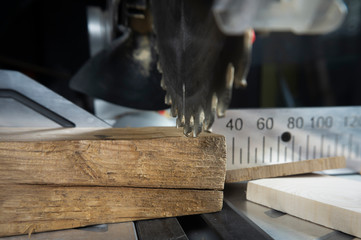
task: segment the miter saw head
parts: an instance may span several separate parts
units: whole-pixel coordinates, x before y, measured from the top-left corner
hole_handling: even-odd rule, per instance
[[[220,31],[211,10],[213,1],[179,1],[157,0],[152,2],[153,21],[159,57],[158,68],[162,75],[161,85],[166,92],[165,103],[171,105],[171,114],[177,118],[177,127],[183,127],[185,135],[195,137],[203,130],[209,131],[214,121],[214,116],[223,117],[230,102],[233,85],[240,86],[246,86],[246,76],[249,68],[252,43],[254,35],[251,29],[239,36],[227,36]]]

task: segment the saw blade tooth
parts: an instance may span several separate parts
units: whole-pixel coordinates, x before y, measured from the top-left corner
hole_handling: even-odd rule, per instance
[[[235,69],[233,64],[232,63],[228,63],[226,73],[225,79],[226,77],[226,88],[228,89],[232,89],[234,81],[235,73]]]
[[[170,94],[168,93],[166,93],[165,98],[165,104],[170,105],[172,104],[172,100]]]
[[[203,128],[205,131],[211,131],[211,128],[213,124],[214,120],[214,115],[213,113],[211,114],[206,116],[206,120],[205,118]]]
[[[157,65],[157,70],[161,73],[163,73],[163,71],[160,63],[158,60]]]
[[[166,88],[164,76],[162,76],[161,80],[160,85],[163,90],[164,90],[168,89]]]
[[[183,129],[183,131],[184,135],[188,137],[193,135],[191,134],[192,132],[192,128],[186,124]]]
[[[197,137],[202,131],[203,129],[204,115],[204,111],[201,109],[198,115],[199,116],[195,118],[195,122],[193,132],[193,137]]]
[[[217,93],[213,93],[211,103],[211,110],[213,115],[216,111],[218,103],[218,98],[216,94]]]
[[[177,107],[175,106],[177,105],[172,105],[171,108],[171,113],[172,117],[177,117],[178,111]]]
[[[205,119],[205,114],[203,110],[204,109],[201,109],[199,115],[199,123],[202,123],[202,126]]]
[[[178,117],[176,121],[176,124],[177,128],[182,127],[184,127],[184,122],[183,124],[180,117]]]
[[[194,138],[198,136],[201,132],[202,131],[202,127],[199,127],[199,125],[196,125],[193,130],[192,135]]]
[[[242,88],[246,88],[248,85],[247,81],[245,78],[241,80],[239,84],[239,87]]]
[[[226,105],[223,101],[219,101],[217,107],[217,117],[219,117],[220,118],[225,116]]]
[[[155,53],[156,52],[159,56],[159,49],[156,43],[154,46]]]
[[[193,114],[190,118],[189,122],[189,126],[193,128],[194,126],[194,117]]]
[[[176,122],[177,127],[184,127],[185,125],[185,119],[184,115],[178,115]]]

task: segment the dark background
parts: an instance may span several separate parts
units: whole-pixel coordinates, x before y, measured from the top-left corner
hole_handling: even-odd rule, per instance
[[[306,106],[332,106],[361,105],[361,96],[359,92],[361,88],[361,51],[360,47],[361,1],[355,0],[346,0],[349,13],[341,28],[334,32],[323,36],[301,36],[290,33],[273,33],[267,34],[257,33],[257,37],[254,47],[252,64],[248,79],[248,88],[234,91],[231,107],[283,107]],[[92,5],[104,7],[104,1],[74,0],[51,1],[41,0],[13,0],[0,2],[0,68],[16,70],[22,72],[87,110],[92,112],[92,103],[88,96],[69,89],[69,80],[90,57],[86,17],[86,6]]]

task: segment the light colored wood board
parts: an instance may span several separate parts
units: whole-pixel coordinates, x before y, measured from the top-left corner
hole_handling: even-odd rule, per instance
[[[343,168],[347,165],[344,157],[330,157],[328,158],[324,158],[294,162],[278,164],[268,165],[246,168],[230,170],[226,170],[226,182],[229,183],[250,180],[265,178],[273,177],[286,176],[298,174],[310,173],[316,171],[320,171],[328,169],[332,169]]]
[[[188,138],[174,128],[112,129],[99,130],[79,129],[46,130],[28,131],[23,128],[23,133],[7,129],[9,139],[1,134],[0,149],[0,184],[45,184],[66,185],[119,186],[165,188],[223,189],[225,177],[226,159],[226,153],[225,140],[223,136],[214,134],[202,134],[197,138]]]
[[[247,188],[247,199],[266,206],[315,223],[356,236],[361,237],[361,182],[336,177],[313,174],[299,176],[264,179],[249,181]]]
[[[6,236],[24,234],[31,232],[39,232],[71,228],[89,225],[105,223],[125,222],[136,220],[168,217],[220,211],[222,207],[223,191],[204,190],[170,189],[155,189],[120,187],[66,187],[31,185],[0,185],[0,236]]]
[[[97,240],[101,239],[114,240],[120,240],[118,239],[127,240],[137,240],[136,234],[133,222],[127,222],[123,223],[107,224],[107,231],[92,231],[81,229],[72,229],[56,231],[37,233],[32,234],[30,239],[39,240],[47,240],[51,239],[66,240]],[[6,237],[0,238],[2,240],[29,240],[28,235],[22,235],[20,236],[16,236]]]

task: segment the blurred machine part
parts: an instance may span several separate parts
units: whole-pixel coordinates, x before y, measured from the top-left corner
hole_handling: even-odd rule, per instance
[[[239,1],[235,0],[216,0],[212,8],[217,24],[223,33],[230,35],[239,35],[252,28],[258,31],[289,31],[298,34],[324,34],[335,30],[340,27],[346,16],[347,8],[344,2],[340,0],[331,1],[325,0],[288,0],[284,1],[262,0],[243,0]]]

